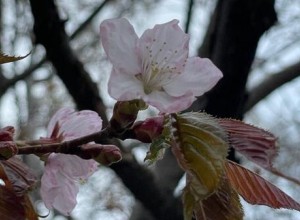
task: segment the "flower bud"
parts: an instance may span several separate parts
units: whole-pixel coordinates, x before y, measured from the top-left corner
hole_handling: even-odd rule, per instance
[[[13,141],[14,129],[14,127],[10,126],[6,126],[8,127],[1,128],[0,131],[0,141]]]
[[[113,163],[120,161],[122,157],[120,150],[117,146],[113,145],[90,144],[87,144],[80,147],[81,151],[81,153],[77,156],[79,156],[84,159],[93,159],[99,163],[103,165],[110,165]]]
[[[18,148],[16,144],[12,141],[0,141],[0,160],[5,160],[9,159],[14,156],[18,153]]]
[[[130,100],[132,101],[117,102],[114,107],[113,114],[113,115],[110,121],[110,126],[112,130],[113,131],[117,133],[121,133],[125,130],[131,127],[135,120],[136,120],[137,116],[139,110],[143,110],[147,108],[147,105],[141,100]]]
[[[164,121],[164,116],[159,116],[155,117],[149,118],[144,121],[139,121],[135,123],[132,129],[133,130],[135,134],[137,139],[145,143],[149,143],[153,141],[154,139],[158,137],[162,134]]]

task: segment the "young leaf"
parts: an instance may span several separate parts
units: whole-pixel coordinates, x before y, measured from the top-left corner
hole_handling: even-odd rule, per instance
[[[163,158],[165,150],[166,149],[170,146],[169,145],[164,138],[158,138],[154,140],[153,141],[150,146],[149,151],[148,151],[144,160],[145,161],[150,165]]]
[[[0,50],[0,64],[9,63],[9,62],[13,62],[23,59],[29,55],[30,54],[28,54],[24,56],[13,56],[7,55],[3,53]]]
[[[225,220],[242,220],[244,215],[241,203],[237,192],[233,189],[225,176],[223,176],[220,186],[216,192],[206,199],[202,200],[202,201],[195,205],[195,209],[194,214],[197,220],[203,219],[210,220],[220,219]]]
[[[22,199],[23,199],[23,206],[25,210],[25,213],[26,219],[31,220],[37,220],[39,219],[37,214],[29,197],[27,194],[25,194]]]
[[[173,144],[173,151],[176,155],[180,154],[183,156],[177,156],[177,159],[185,171],[195,178],[203,190],[201,199],[205,198],[215,191],[219,184],[220,178],[223,174],[224,164],[227,154],[228,148],[227,144],[223,139],[225,136],[222,129],[215,123],[215,119],[203,113],[193,112],[195,113],[186,113],[179,115],[174,115],[175,122],[173,122],[172,126],[175,131],[174,132],[175,144]]]
[[[6,176],[7,176],[7,180],[2,180],[7,183],[9,182],[12,186],[14,191],[17,195],[22,195],[28,191],[29,189],[33,188],[37,181],[36,177],[32,172],[29,167],[16,157],[13,157],[8,160],[4,161],[1,161],[0,165],[4,171]],[[0,176],[2,178],[3,175]]]
[[[0,185],[0,219],[11,220],[22,219],[26,219],[25,216],[25,210],[22,203],[20,202],[20,198],[11,190],[4,186]]]
[[[241,121],[229,119],[219,119],[219,123],[228,133],[228,140],[230,145],[247,158],[252,161],[256,163],[266,169],[271,170],[273,166],[272,164],[273,160],[277,155],[278,151],[277,142],[276,143],[277,138],[272,134],[264,130],[245,123]]]
[[[152,130],[157,131],[154,133],[159,133],[159,136],[154,135],[155,138],[153,139],[144,161],[148,162],[149,164],[150,165],[163,158],[165,150],[170,147],[171,134],[170,131],[171,121],[169,117],[165,117],[163,121],[163,126],[159,125],[163,128],[157,128],[159,123],[152,123]]]
[[[253,204],[260,205],[264,205],[268,206],[272,208],[281,208],[294,209],[300,211],[300,204],[293,199],[278,188],[269,182],[258,175],[247,169],[231,161],[227,161],[225,164],[226,174],[229,181],[232,186],[248,203]]]
[[[4,186],[0,185],[0,219],[11,220],[19,219],[38,220],[38,217],[27,194],[25,193],[18,193],[14,190],[15,186],[13,186],[8,177],[2,165],[1,167],[0,165],[0,178],[4,181]]]
[[[228,146],[225,140],[226,135],[216,122],[215,119],[203,113],[198,113],[194,113],[174,114],[170,115],[172,123],[168,129],[173,133],[172,150],[179,164],[187,172],[187,184],[183,195],[184,209],[184,213],[185,219],[191,219],[191,213],[197,203],[211,195],[218,189],[224,169],[224,163],[226,159],[228,148]]]

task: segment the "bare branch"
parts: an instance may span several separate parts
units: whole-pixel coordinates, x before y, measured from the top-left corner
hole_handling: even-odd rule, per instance
[[[294,79],[299,76],[300,76],[300,62],[297,63],[279,72],[273,74],[269,74],[270,76],[258,85],[252,89],[248,92],[249,94],[247,101],[245,105],[244,112],[248,111],[259,102],[275,90],[286,83]]]
[[[193,12],[192,9],[193,11],[194,0],[189,0],[188,5],[188,9],[186,17],[185,32],[186,33],[190,32],[189,31],[190,23],[191,23],[192,13]]]

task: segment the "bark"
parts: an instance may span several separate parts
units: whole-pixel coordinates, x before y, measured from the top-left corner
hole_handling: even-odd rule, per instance
[[[255,54],[258,42],[263,33],[271,27],[276,21],[276,14],[274,8],[274,0],[224,0],[220,0],[217,5],[217,9],[214,16],[215,19],[214,24],[210,31],[210,37],[209,42],[205,45],[208,50],[206,53],[212,60],[221,70],[225,74],[223,78],[213,90],[206,95],[207,103],[205,109],[210,114],[221,117],[228,117],[242,119],[245,102],[247,97],[245,87],[250,70]]]

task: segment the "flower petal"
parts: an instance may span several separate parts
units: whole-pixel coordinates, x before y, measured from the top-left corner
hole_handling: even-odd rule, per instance
[[[150,105],[154,106],[155,107],[162,113],[173,113],[181,111],[186,109],[195,101],[195,97],[190,93],[188,93],[182,96],[177,97],[173,97],[169,95],[165,92],[159,91],[153,91],[153,92],[143,97],[143,100]]]
[[[78,191],[79,191],[78,182],[86,180],[97,168],[97,163],[93,160],[84,160],[76,156],[70,155],[59,154],[51,153],[48,158],[41,181],[41,196],[47,208],[50,209],[55,208],[63,214],[68,216],[72,210],[73,210],[77,203],[76,199]]]
[[[141,81],[139,80],[134,76],[125,74],[122,72],[118,71],[118,69],[113,69],[108,83],[108,91],[109,95],[119,101],[125,101],[129,100],[138,99],[144,95],[144,91],[143,86]]]
[[[73,210],[77,203],[76,198],[79,188],[76,183],[66,178],[59,172],[49,170],[44,172],[44,174],[41,180],[42,184],[41,185],[41,197],[44,202],[46,207],[49,209],[55,208],[61,213],[65,215],[70,215],[71,211]]]
[[[53,135],[55,132],[56,138],[62,136],[63,140],[70,140],[84,136],[101,130],[102,126],[102,120],[96,112],[88,110],[85,110],[78,112],[70,108],[63,108],[57,111],[50,121],[48,128],[48,135],[54,139]],[[55,130],[55,125],[58,126]]]
[[[66,176],[77,181],[85,181],[88,177],[92,175],[92,173],[96,171],[97,167],[97,163],[93,160],[85,160],[78,157],[79,156],[64,154],[59,154],[52,153],[49,157],[47,161],[49,164],[49,160],[53,165],[53,163],[57,165],[55,167],[59,166],[60,172],[61,172]]]
[[[178,72],[182,68],[188,55],[188,51],[189,35],[183,32],[181,28],[178,25],[179,20],[172,20],[172,21],[162,24],[155,25],[153,29],[149,29],[144,32],[139,41],[139,48],[143,57],[143,60],[151,59],[155,63],[157,63],[161,68],[165,65],[171,67],[176,67]]]
[[[47,132],[49,137],[53,138],[57,137],[57,132],[58,127],[56,127],[58,124],[65,120],[69,117],[69,114],[71,114],[75,112],[75,110],[74,109],[65,107],[58,110],[52,117],[49,123],[48,122]]]
[[[194,96],[200,96],[211,89],[219,80],[223,76],[221,72],[209,59],[197,57],[192,57],[187,59],[186,65],[184,70],[178,77],[174,77],[172,81],[168,84],[163,87],[168,94],[172,96],[181,96],[185,94],[190,90]]]
[[[137,45],[138,38],[132,25],[124,18],[119,19],[109,19],[102,22],[100,26],[100,35],[103,47],[111,63],[113,64],[114,68],[118,68],[122,72],[128,74],[137,74],[141,72],[141,62],[138,54],[136,45]]]

